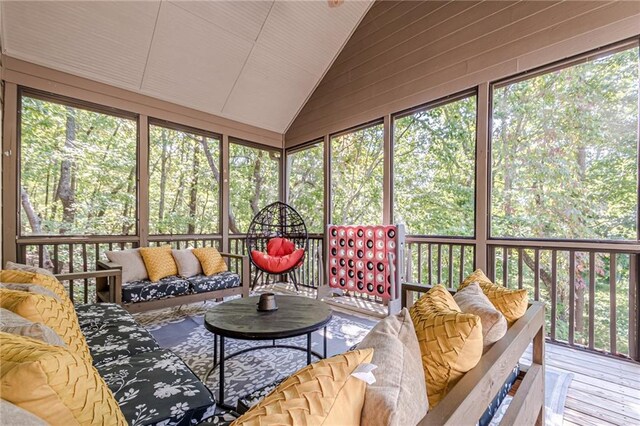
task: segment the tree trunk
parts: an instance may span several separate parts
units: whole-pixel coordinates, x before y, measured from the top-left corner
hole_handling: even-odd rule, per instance
[[[160,186],[160,194],[158,216],[160,227],[159,232],[162,233],[163,229],[162,223],[164,218],[165,201],[166,183],[166,176],[167,154],[167,145],[166,130],[162,129],[161,135],[162,143],[161,165]]]
[[[258,155],[254,164],[253,176],[254,184],[254,191],[253,195],[250,200],[250,205],[254,216],[258,214],[260,210],[260,199],[262,192],[263,182],[264,180],[262,174],[262,159],[265,151],[259,150]]]
[[[122,231],[123,235],[128,235],[128,234],[132,227],[132,224],[127,222],[124,218],[128,218],[131,211],[131,207],[130,198],[126,196],[126,199],[123,211],[123,222]],[[133,193],[134,189],[135,173],[136,168],[134,166],[130,171],[127,182],[127,195]]]
[[[72,159],[75,142],[76,127],[75,118],[75,111],[72,107],[67,107],[66,122],[66,128],[65,143],[63,151],[63,158],[61,164],[61,171],[56,196],[61,201],[63,208],[63,221],[65,224],[72,225],[75,218],[75,197],[73,183],[73,163]],[[63,234],[67,231],[66,226],[62,226],[59,233]]]
[[[196,144],[193,147],[193,159],[192,176],[190,188],[189,205],[189,215],[188,234],[195,234],[195,225],[197,210],[197,195],[198,175],[199,163],[198,158],[200,145]],[[203,141],[206,138],[202,137]]]
[[[205,140],[200,140],[201,145],[211,171],[214,176],[214,179],[217,181],[218,185],[222,185],[218,168],[216,164],[208,146]],[[233,233],[237,234],[241,233],[237,225],[236,218],[230,205],[229,207],[229,230]]]
[[[41,219],[36,213],[25,189],[22,187],[20,188],[21,202],[22,206],[25,213],[29,222],[33,235],[42,235],[41,223]],[[50,258],[49,251],[45,248],[43,251],[43,267],[49,269],[53,269],[53,264]]]
[[[584,296],[585,290],[584,285],[578,286],[576,282],[575,287],[575,331],[582,333],[584,330]],[[579,180],[582,181],[585,179],[586,171],[586,151],[585,147],[578,147],[577,160],[579,171]],[[583,263],[585,258],[576,256],[576,275],[582,273],[578,270],[586,270],[586,268],[578,268],[578,264],[579,262]],[[593,265],[589,266],[593,268]]]

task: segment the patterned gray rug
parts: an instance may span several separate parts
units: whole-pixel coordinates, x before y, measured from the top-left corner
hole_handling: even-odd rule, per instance
[[[205,329],[203,320],[205,312],[217,302],[207,302],[135,315],[136,319],[151,332],[161,347],[170,349],[181,357],[197,376],[203,379],[213,364],[213,335]],[[306,352],[275,348],[266,348],[239,355],[225,362],[225,403],[235,406],[238,398],[279,379],[285,378],[306,365]],[[346,351],[353,345],[361,341],[367,333],[375,324],[375,320],[335,311],[333,317],[327,328],[327,355],[332,356]],[[254,346],[262,346],[266,342],[245,341],[227,338],[224,351],[227,355],[242,349]],[[204,384],[217,396],[219,375],[217,368]],[[322,329],[312,335],[312,349],[322,354]],[[297,338],[277,340],[277,343],[306,347],[306,337],[302,336]]]

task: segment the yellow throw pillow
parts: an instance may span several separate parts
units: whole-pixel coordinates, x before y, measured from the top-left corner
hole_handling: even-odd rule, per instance
[[[224,260],[216,248],[212,247],[205,247],[193,249],[193,254],[197,257],[201,264],[204,274],[208,276],[227,271],[228,269]]]
[[[66,307],[74,311],[73,304],[69,297],[68,292],[60,281],[58,281],[55,277],[48,275],[24,271],[14,270],[2,270],[0,273],[0,282],[11,283],[21,283],[36,284],[49,290],[59,297]]]
[[[477,365],[482,355],[483,349],[483,341],[481,321],[477,315],[462,313],[453,298],[444,286],[438,284],[418,300],[410,310],[410,314],[416,331],[420,347],[430,409],[437,405],[455,383],[468,371]]]
[[[159,247],[148,247],[140,248],[140,255],[141,255],[148,273],[149,279],[154,282],[156,282],[165,277],[176,275],[178,274],[178,269],[172,254],[171,246],[166,245]]]
[[[361,364],[370,362],[373,355],[373,348],[353,351],[322,360],[303,368],[283,382],[262,400],[234,422],[231,426],[278,425],[326,425],[359,426],[366,388],[365,382],[352,376],[353,371]]]
[[[0,392],[3,399],[33,414],[51,425],[127,425],[126,421],[113,395],[92,364],[76,354],[62,347],[49,345],[32,339],[0,332],[0,358],[2,365],[0,373]]]
[[[495,284],[488,279],[481,269],[477,269],[463,281],[459,288],[461,290],[473,282],[477,282],[484,293],[498,311],[504,315],[509,326],[518,319],[524,315],[528,307],[528,295],[526,289],[508,289],[502,286]]]
[[[25,319],[35,323],[40,323],[50,328],[60,337],[70,350],[82,357],[87,362],[92,363],[92,358],[85,338],[80,329],[77,317],[74,311],[70,312],[64,306],[61,302],[53,298],[38,294],[14,290],[0,289],[0,307],[9,310]]]

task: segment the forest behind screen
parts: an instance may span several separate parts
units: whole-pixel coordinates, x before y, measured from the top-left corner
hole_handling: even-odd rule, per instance
[[[492,238],[610,241],[638,241],[638,147],[639,51],[634,47],[607,54],[557,70],[494,86],[492,92],[490,171],[490,232]],[[20,235],[135,235],[137,231],[137,120],[90,110],[25,93],[20,100]],[[393,118],[393,220],[406,224],[409,235],[460,237],[475,236],[475,202],[476,186],[476,97],[473,93]],[[220,234],[220,137],[156,124],[150,127],[149,196],[150,234]],[[331,223],[375,224],[382,221],[384,145],[382,124],[376,124],[330,138],[332,208]],[[279,198],[280,153],[232,142],[229,162],[230,234],[243,234],[258,209]],[[577,252],[575,286],[577,321],[587,316],[590,271],[595,270],[597,347],[607,348],[611,275],[615,280],[621,351],[627,328],[630,255],[619,255],[613,272],[609,255],[597,253],[592,264],[587,253]],[[322,142],[287,155],[288,200],[306,220],[311,233],[324,232],[324,148]],[[566,252],[557,251],[558,292],[557,312],[560,337],[566,339],[569,303],[569,260]],[[540,251],[541,297],[549,303],[549,281],[552,250]],[[496,277],[500,277],[507,266],[507,285],[518,282],[517,256],[510,255],[505,263],[497,256]],[[531,287],[534,251],[525,249],[521,254],[524,264],[524,285]],[[585,340],[586,329],[578,328],[576,340]],[[441,266],[447,271],[446,255]]]

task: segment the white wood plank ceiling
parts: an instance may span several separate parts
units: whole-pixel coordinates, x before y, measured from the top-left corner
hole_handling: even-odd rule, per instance
[[[277,132],[284,133],[370,6],[372,0],[346,0],[341,6],[331,8],[326,0],[220,1],[147,0],[143,1],[2,1],[2,29],[0,34],[3,53],[9,56],[119,87]]]

